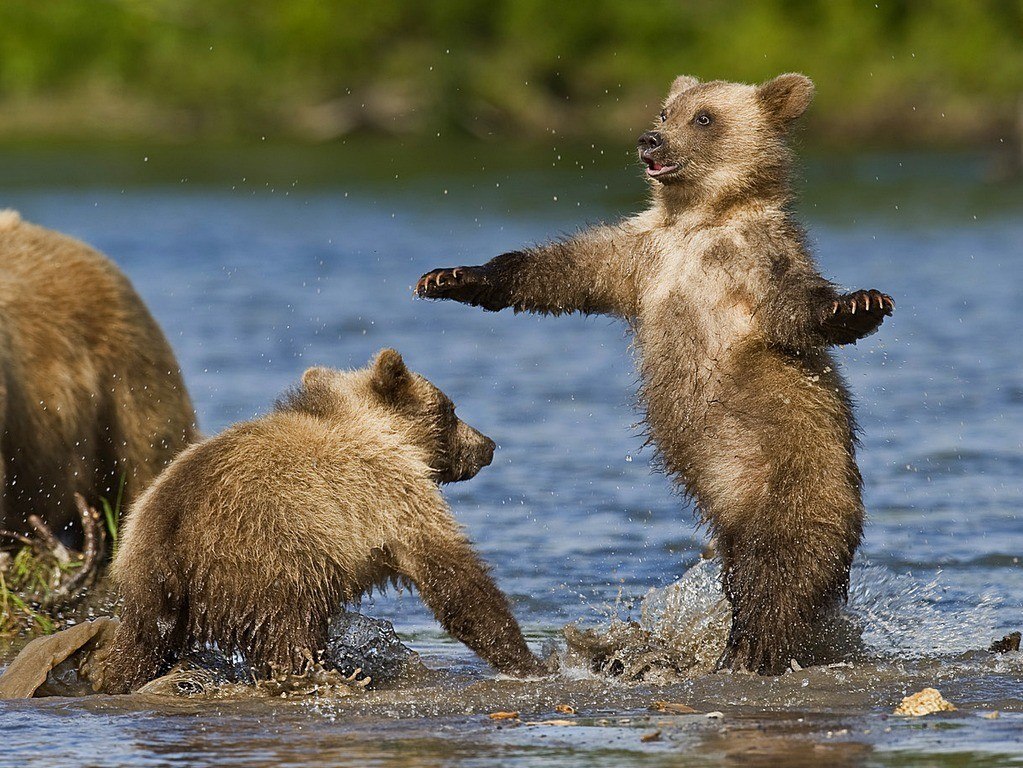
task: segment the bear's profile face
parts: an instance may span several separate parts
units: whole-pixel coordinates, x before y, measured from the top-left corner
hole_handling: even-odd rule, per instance
[[[692,77],[682,76],[675,80],[653,129],[640,136],[638,143],[640,160],[647,165],[646,176],[657,184],[686,186],[707,196],[740,192],[753,186],[785,162],[785,135],[790,124],[806,110],[813,96],[813,83],[803,75],[786,74],[758,86],[718,81],[703,83]]]
[[[301,390],[289,396],[292,402],[299,401],[301,409],[328,418],[342,418],[354,407],[370,406],[384,411],[387,423],[425,453],[435,481],[445,483],[468,480],[492,462],[495,442],[455,416],[455,405],[443,392],[424,377],[409,370],[398,352],[392,349],[383,349],[365,370],[349,372],[317,367],[308,369],[303,376]],[[365,398],[372,399],[371,403],[360,402]]]
[[[444,483],[469,480],[492,461],[495,447],[494,441],[456,417],[454,403],[443,392],[424,377],[408,370],[401,356],[393,348],[380,351],[372,365],[371,388],[380,401],[406,426],[406,431],[417,445],[426,451],[437,482]]]

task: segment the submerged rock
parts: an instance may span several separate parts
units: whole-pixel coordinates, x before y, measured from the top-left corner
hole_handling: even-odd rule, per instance
[[[224,689],[233,685],[215,671],[197,666],[189,662],[178,665],[169,672],[143,685],[136,693],[142,694],[205,698],[214,697],[224,692]],[[238,687],[248,688],[240,684],[234,684]]]
[[[322,661],[325,667],[335,669],[345,675],[353,675],[358,669],[363,676],[369,677],[374,685],[391,683],[399,679],[420,675],[429,672],[420,660],[419,655],[401,642],[390,622],[353,612],[345,612],[333,618],[329,628],[329,637]]]

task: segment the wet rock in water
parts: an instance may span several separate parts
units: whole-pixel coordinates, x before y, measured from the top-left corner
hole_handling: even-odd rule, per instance
[[[189,662],[185,662],[163,675],[143,685],[137,692],[138,694],[203,698],[216,697],[226,685],[231,685],[225,679],[212,670],[197,666]]]
[[[956,711],[956,707],[942,696],[939,691],[933,688],[926,688],[917,693],[906,697],[894,711],[894,715],[917,717],[944,711]]]
[[[1021,640],[1023,636],[1018,630],[1005,636],[999,640],[992,643],[989,649],[990,652],[1001,653],[1016,652],[1020,650]]]
[[[402,678],[426,674],[430,671],[421,662],[418,654],[403,644],[398,637],[392,624],[386,620],[376,619],[354,612],[345,612],[334,617],[330,623],[328,644],[323,656],[323,665],[349,676],[359,669],[362,675],[370,677],[374,685],[390,683]]]

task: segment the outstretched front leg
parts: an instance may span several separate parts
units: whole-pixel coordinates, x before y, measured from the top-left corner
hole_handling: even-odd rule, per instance
[[[421,298],[449,299],[495,311],[510,307],[515,310],[557,315],[564,313],[606,314],[628,317],[634,316],[636,305],[636,256],[639,245],[637,236],[623,226],[601,226],[583,232],[569,239],[500,255],[483,265],[435,269],[422,276],[415,287],[416,294]]]
[[[895,305],[894,300],[888,295],[876,290],[859,290],[836,297],[831,303],[830,307],[824,306],[822,327],[829,344],[854,344],[859,340],[876,332],[886,317],[892,315]]]
[[[415,584],[423,601],[432,611],[446,631],[469,647],[499,672],[519,677],[538,676],[546,673],[545,665],[530,652],[504,595],[493,581],[486,567],[465,540],[453,535],[446,545],[433,542],[414,551],[398,551],[397,571]]]

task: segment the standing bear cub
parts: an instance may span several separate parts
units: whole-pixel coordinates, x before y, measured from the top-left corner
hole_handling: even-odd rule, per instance
[[[297,670],[326,645],[329,618],[343,605],[388,582],[415,586],[444,628],[501,672],[522,676],[542,673],[542,665],[529,651],[507,602],[445,504],[437,484],[467,480],[492,461],[494,442],[456,417],[452,401],[426,379],[408,370],[397,352],[385,349],[368,368],[350,372],[311,367],[268,416],[233,427],[184,451],[130,510],[122,543],[113,563],[113,574],[125,601],[103,687],[109,692],[127,692],[155,676],[189,648],[214,643],[226,654],[240,653],[257,676]]]
[[[894,308],[890,297],[873,290],[841,295],[818,272],[791,209],[787,131],[812,101],[813,85],[804,75],[786,74],[759,86],[677,77],[654,127],[639,138],[639,153],[654,191],[651,208],[618,224],[598,226],[564,240],[498,256],[483,266],[439,269],[422,276],[416,288],[420,296],[455,300],[496,311],[503,308],[551,314],[574,312],[616,315],[630,322],[641,357],[642,394],[651,435],[663,467],[683,483],[715,535],[723,566],[723,588],[732,608],[731,630],[720,665],[766,673],[781,673],[792,658],[807,663],[823,617],[846,595],[851,561],[860,541],[863,517],[850,397],[827,347],[852,342],[874,331]]]

